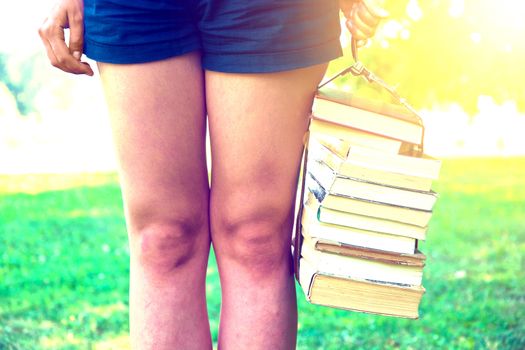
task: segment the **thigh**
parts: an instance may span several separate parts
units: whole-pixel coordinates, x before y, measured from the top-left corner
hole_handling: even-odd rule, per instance
[[[142,64],[132,64],[120,65],[99,63],[99,68],[109,109],[113,136],[119,162],[121,184],[128,221],[131,231],[139,230],[149,223],[177,220],[177,216],[195,213],[207,218],[208,198],[209,191],[205,155],[205,112],[203,76],[198,52],[169,59]]]
[[[272,220],[277,225],[288,227],[291,223],[290,216],[292,212],[304,135],[307,129],[308,119],[315,90],[326,69],[326,63],[315,66],[277,73],[251,74],[235,74],[206,71],[206,89],[212,151],[211,221],[214,245],[217,249],[214,227],[225,227],[245,222]]]

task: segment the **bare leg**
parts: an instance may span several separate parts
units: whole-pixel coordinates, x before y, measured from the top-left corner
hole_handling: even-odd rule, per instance
[[[210,349],[211,343],[205,297],[205,274],[209,250],[208,198],[209,194],[205,156],[205,114],[203,74],[198,53],[191,54],[152,63],[133,65],[98,64],[110,112],[114,139],[119,157],[121,182],[126,214],[130,246],[130,327],[132,347],[136,349]]]
[[[291,267],[290,244],[294,201],[303,137],[307,127],[307,119],[315,89],[326,69],[326,64],[292,71],[266,74],[229,74],[206,71],[206,93],[211,135],[213,170],[210,214],[213,244],[217,255],[223,295],[219,339],[219,349],[295,349],[297,318],[295,288]]]

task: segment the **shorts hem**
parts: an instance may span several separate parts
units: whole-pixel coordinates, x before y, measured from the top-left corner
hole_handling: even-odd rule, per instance
[[[99,43],[85,38],[84,50],[84,54],[89,58],[99,62],[117,64],[127,64],[144,63],[166,59],[171,57],[178,56],[194,51],[202,49],[200,41],[196,40],[181,44],[179,41],[175,46],[172,42],[159,43],[142,45],[134,45],[128,46]]]
[[[229,54],[213,53],[203,53],[202,67],[207,70],[228,73],[267,73],[298,69],[330,61],[343,55],[339,37],[338,38],[317,46],[299,50],[279,52],[257,53],[233,53]]]

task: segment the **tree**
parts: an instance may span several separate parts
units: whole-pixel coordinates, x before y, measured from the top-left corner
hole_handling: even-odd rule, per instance
[[[17,107],[21,115],[26,115],[32,111],[33,111],[33,100],[39,87],[40,87],[39,81],[34,75],[34,66],[36,62],[35,55],[30,56],[18,61],[11,65],[12,61],[10,61],[11,57],[4,53],[0,53],[0,81],[5,84],[16,99]]]

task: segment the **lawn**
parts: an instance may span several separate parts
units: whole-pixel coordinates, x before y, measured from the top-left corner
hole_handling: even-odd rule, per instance
[[[299,289],[299,320],[298,349],[525,349],[525,158],[444,160],[441,179],[434,187],[440,196],[426,241],[420,246],[429,258],[424,277],[424,284],[427,290],[420,309],[420,319],[415,321],[362,314],[313,306],[306,303]],[[127,349],[127,325],[128,251],[118,183],[115,174],[0,176],[0,349]],[[209,266],[207,287],[212,335],[216,341],[220,302],[220,292],[216,265],[212,255]]]

